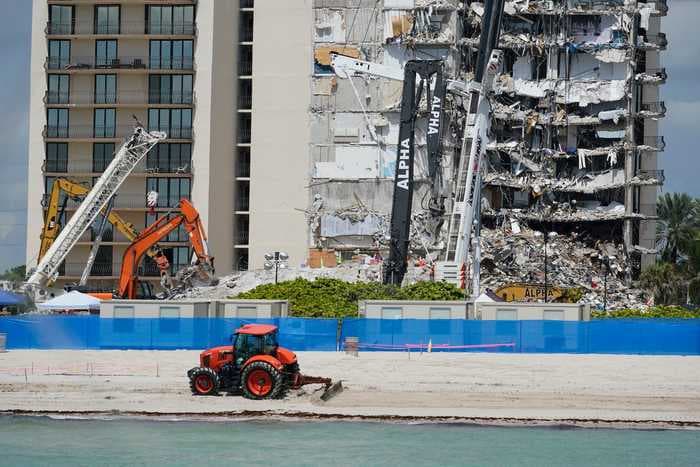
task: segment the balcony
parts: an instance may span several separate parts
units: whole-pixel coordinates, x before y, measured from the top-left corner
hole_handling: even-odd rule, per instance
[[[114,199],[114,208],[126,210],[149,210],[146,204],[146,196],[145,192],[141,194],[133,193],[117,194]],[[180,198],[174,198],[161,197],[155,210],[169,210],[175,208],[179,204]],[[79,206],[82,201],[81,199],[75,199],[67,198],[66,209],[70,210],[74,210]],[[41,203],[43,207],[47,207],[50,195],[44,193]]]
[[[246,230],[239,230],[236,235],[235,240],[235,244],[238,245],[248,245],[249,243],[249,232]]]
[[[665,33],[659,33],[657,34],[646,34],[642,37],[644,37],[644,43],[648,44],[652,44],[652,45],[657,47],[662,50],[666,49],[668,45],[668,41],[667,37]]]
[[[95,262],[92,267],[90,273],[90,277],[115,277],[119,275],[121,267],[121,263]],[[59,270],[59,277],[80,277],[82,274],[86,266],[85,262],[81,263],[64,263],[62,267]]]
[[[188,92],[174,93],[166,96],[162,96],[158,93],[154,94],[150,94],[144,91],[137,91],[120,90],[116,93],[72,92],[73,93],[63,92],[46,91],[44,97],[44,103],[53,106],[84,107],[109,106],[130,106],[139,107],[173,105],[181,106],[186,105],[194,105],[195,99],[194,92],[190,91]]]
[[[45,139],[74,139],[91,140],[95,139],[114,140],[119,140],[132,135],[134,130],[133,125],[104,126],[82,125],[70,125],[69,127],[44,125],[43,135]],[[161,130],[167,132],[167,139],[172,140],[192,140],[194,131],[190,128],[173,128],[169,130]],[[158,130],[157,128],[149,128],[149,131]]]
[[[42,170],[46,175],[63,174],[69,174],[72,176],[98,176],[103,172],[107,165],[99,165],[90,160],[63,160],[59,161],[43,161]],[[132,175],[150,176],[189,177],[192,175],[192,170],[191,163],[185,163],[181,165],[165,164],[160,165],[143,159],[135,168]]]
[[[176,23],[165,26],[160,25],[156,27],[150,25],[144,21],[132,21],[134,22],[123,21],[119,24],[108,23],[80,22],[72,21],[74,22],[47,22],[45,29],[45,33],[50,36],[117,36],[121,35],[144,36],[196,36],[197,29],[195,24]]]
[[[635,176],[636,177],[643,181],[654,181],[660,184],[664,184],[665,180],[664,170],[638,170]]]
[[[667,77],[666,69],[662,67],[663,68],[648,68],[643,71],[638,72],[635,78],[638,82],[645,84],[662,84],[666,82],[668,75]]]
[[[666,143],[663,136],[645,136],[637,139],[636,144],[638,149],[644,151],[649,151],[664,152]]]
[[[664,101],[659,101],[657,102],[653,102],[643,103],[640,105],[639,116],[643,118],[656,118],[663,117],[666,113],[667,110]]]
[[[147,70],[170,71],[177,72],[184,71],[192,71],[196,68],[192,57],[176,58],[164,60],[150,60],[146,57],[124,56],[117,58],[98,58],[91,56],[89,57],[73,57],[69,59],[56,57],[47,57],[44,65],[45,69],[50,71],[57,70],[73,72],[81,71],[108,70],[117,70],[147,72]]]

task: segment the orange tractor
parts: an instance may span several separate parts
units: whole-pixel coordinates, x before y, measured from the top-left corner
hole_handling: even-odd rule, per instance
[[[244,397],[251,399],[269,399],[282,398],[289,389],[295,389],[308,384],[321,384],[325,386],[325,390],[321,397],[324,401],[343,390],[341,382],[332,383],[331,378],[326,378],[307,376],[300,373],[296,355],[291,351],[278,345],[278,329],[275,325],[255,324],[246,324],[234,332],[231,345],[216,347],[203,351],[200,355],[200,366],[190,369],[187,373],[190,383],[190,387],[194,395],[216,395],[221,392],[242,393]]]

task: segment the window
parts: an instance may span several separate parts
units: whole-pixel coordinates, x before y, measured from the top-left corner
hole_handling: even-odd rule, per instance
[[[71,34],[74,32],[73,15],[73,6],[53,5],[49,5],[49,34]]]
[[[71,41],[67,40],[49,40],[49,50],[48,69],[62,69],[68,66],[70,58],[70,47]]]
[[[95,34],[120,34],[120,6],[95,6]]]
[[[95,77],[95,97],[94,99],[96,104],[111,104],[116,103],[116,75],[110,74],[97,74]]]
[[[95,43],[95,63],[96,67],[108,67],[113,65],[117,59],[117,40],[97,40]]]
[[[94,138],[114,138],[116,133],[115,125],[116,119],[116,109],[94,109]]]
[[[112,276],[112,267],[113,247],[111,246],[100,245],[95,260],[91,269],[90,274],[92,276]],[[105,227],[105,238],[103,236],[103,241],[108,241],[108,238],[111,239],[111,224],[107,223]],[[94,238],[99,228],[99,221],[102,219],[98,216],[96,221],[97,225],[93,225],[92,229],[92,238]],[[110,233],[106,233],[109,229]]]
[[[174,306],[159,306],[159,318],[180,318],[180,307]]]
[[[189,173],[191,161],[191,144],[187,143],[159,143],[147,154],[147,170],[155,172],[178,173]]]
[[[544,310],[543,315],[543,319],[546,320],[552,320],[563,321],[564,319],[564,310]]]
[[[135,309],[134,306],[115,305],[113,309],[113,318],[134,318],[135,313],[134,312]]]
[[[147,34],[194,34],[194,6],[184,5],[186,6],[162,6],[148,5],[146,10],[147,24]]]
[[[193,101],[192,97],[193,75],[150,75],[149,80],[149,103],[158,104],[191,104]]]
[[[93,143],[93,172],[102,172],[106,169],[113,159],[115,150],[115,143]]]
[[[67,172],[68,156],[68,143],[46,143],[46,163],[45,168],[46,172]]]
[[[47,111],[47,137],[68,138],[68,122],[69,120],[68,109],[63,109],[49,108]]]
[[[403,311],[401,307],[381,307],[381,319],[402,319]]]
[[[429,307],[429,319],[451,319],[451,309],[447,307]]]
[[[148,124],[149,131],[165,131],[170,139],[188,139],[192,137],[192,109],[149,109]]]
[[[150,40],[150,46],[149,67],[155,69],[193,69],[193,40]]]
[[[517,320],[517,310],[515,309],[510,309],[498,308],[496,311],[496,320]]]
[[[146,192],[154,191],[158,193],[157,207],[176,207],[182,198],[190,199],[190,195],[191,183],[189,178],[147,177]],[[151,225],[148,221],[146,225]],[[182,242],[188,239],[186,237]]]
[[[50,74],[48,76],[48,83],[47,104],[67,104],[69,101],[69,81],[70,75]]]

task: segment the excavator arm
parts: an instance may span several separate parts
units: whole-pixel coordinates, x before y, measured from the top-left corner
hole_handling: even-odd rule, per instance
[[[148,252],[151,248],[179,226],[184,224],[197,259],[197,265],[201,275],[213,276],[213,257],[209,256],[206,244],[206,235],[199,214],[192,204],[186,199],[180,199],[180,213],[170,219],[166,216],[161,217],[141,232],[132,242],[124,253],[119,283],[118,295],[123,298],[135,298],[138,287],[138,267],[144,254]],[[154,259],[162,274],[169,268],[169,263],[163,252],[159,253]]]

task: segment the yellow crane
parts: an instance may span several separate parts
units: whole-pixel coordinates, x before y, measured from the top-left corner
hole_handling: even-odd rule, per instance
[[[39,256],[40,261],[54,242],[61,230],[60,219],[68,198],[78,200],[87,195],[90,189],[79,183],[64,178],[60,178],[55,180],[46,206],[47,210],[43,229],[41,235],[41,242]],[[132,224],[128,222],[118,214],[110,210],[106,219],[132,243],[139,233]],[[158,264],[167,260],[161,249],[156,244],[145,253]],[[172,285],[169,277],[161,277],[161,281],[165,287]],[[62,191],[66,195],[63,206],[59,206]],[[105,215],[105,208],[101,213]]]

